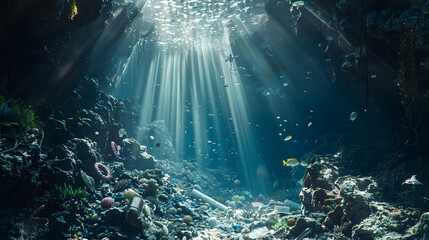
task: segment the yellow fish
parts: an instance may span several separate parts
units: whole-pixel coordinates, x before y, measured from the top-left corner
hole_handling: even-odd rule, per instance
[[[283,140],[286,141],[290,141],[288,140],[292,139],[292,137],[293,136],[289,135]]]
[[[292,167],[295,166],[299,164],[299,161],[295,158],[290,158],[288,159],[287,160],[286,166],[287,165]]]
[[[71,4],[70,11],[70,17],[69,15],[70,20],[73,20],[76,15],[78,14],[78,10],[76,5],[76,1],[74,0],[73,1]]]
[[[283,166],[285,166],[287,162],[284,160],[283,161]]]
[[[301,161],[301,163],[300,164],[305,167],[305,166],[309,166],[308,165],[307,161]]]

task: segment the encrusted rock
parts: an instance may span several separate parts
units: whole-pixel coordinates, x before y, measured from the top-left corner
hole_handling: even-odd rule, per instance
[[[316,221],[315,219],[307,217],[299,217],[296,222],[294,227],[291,229],[290,234],[294,237],[296,237],[303,232],[306,228],[310,228],[315,232],[320,232],[322,229],[321,225],[317,222]]]

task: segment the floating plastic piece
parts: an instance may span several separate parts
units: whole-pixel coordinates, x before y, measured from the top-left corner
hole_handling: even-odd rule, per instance
[[[290,213],[290,207],[280,206],[275,206],[274,209],[275,210],[279,213],[283,214],[287,214]]]
[[[299,204],[295,202],[289,200],[285,200],[284,203],[284,205],[291,208],[291,209],[295,209],[297,210],[301,209],[301,204]]]
[[[312,230],[310,229],[312,228],[307,228],[296,238],[294,239],[297,240],[302,240],[302,239],[310,234]]]
[[[195,189],[193,189],[191,193],[192,198],[193,197],[202,199],[205,202],[211,205],[212,207],[217,208],[221,210],[227,210],[227,207],[224,205],[211,198]]]

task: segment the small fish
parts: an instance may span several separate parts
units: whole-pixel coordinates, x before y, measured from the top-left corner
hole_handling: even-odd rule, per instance
[[[402,185],[406,184],[419,185],[423,185],[423,183],[422,183],[416,179],[416,175],[412,175],[412,177],[410,178],[405,180],[402,184]]]
[[[160,143],[159,141],[156,145],[156,147],[160,147]]]
[[[291,158],[287,159],[286,165],[289,166],[293,167],[294,166],[298,165],[299,163],[299,161],[295,158]]]
[[[356,120],[357,116],[357,112],[353,111],[350,115],[350,121],[352,121]]]
[[[304,5],[304,1],[296,1],[292,3],[292,7],[293,5],[295,7]]]
[[[309,122],[307,125],[309,128],[312,124],[312,122]]]
[[[300,164],[305,167],[309,165],[308,164],[307,161],[304,160],[303,162],[302,160]]]
[[[284,139],[284,141],[288,141],[292,139],[292,137],[293,136],[289,135]]]

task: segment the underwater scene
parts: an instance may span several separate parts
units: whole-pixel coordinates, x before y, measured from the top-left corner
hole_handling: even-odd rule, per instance
[[[5,0],[1,6],[0,40],[0,240],[254,240],[258,239],[309,240],[412,240],[429,239],[429,2],[425,0],[55,0]]]

